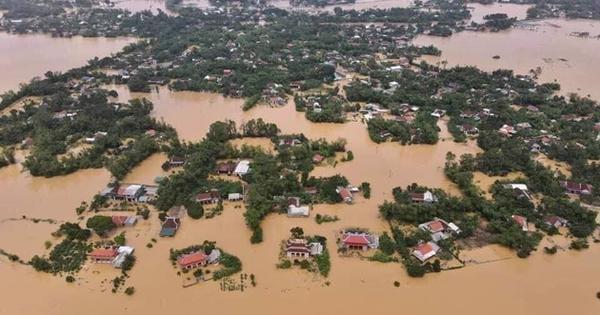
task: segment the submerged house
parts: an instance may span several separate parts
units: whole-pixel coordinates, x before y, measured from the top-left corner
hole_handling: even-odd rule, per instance
[[[118,253],[117,249],[113,248],[100,248],[92,251],[88,256],[89,259],[94,263],[107,264],[111,264],[116,257],[117,257],[119,253]]]
[[[220,194],[217,190],[213,190],[209,192],[201,193],[197,194],[195,198],[196,202],[197,202],[204,205],[207,204],[211,204],[218,203],[220,199]]]
[[[410,197],[412,202],[415,203],[433,203],[437,201],[437,199],[433,193],[429,191],[427,191],[422,193],[414,192],[410,192]]]
[[[412,255],[418,259],[419,261],[424,262],[436,255],[440,251],[440,247],[436,244],[433,242],[423,242],[416,246],[412,253]]]
[[[241,160],[236,166],[233,172],[233,174],[238,176],[241,177],[245,175],[249,172],[250,168],[250,161],[246,160]]]
[[[529,193],[528,188],[525,184],[520,184],[510,183],[512,184],[507,184],[503,185],[504,188],[513,190],[514,193],[517,198],[525,198],[529,200],[533,199]]]
[[[230,161],[228,162],[223,162],[218,164],[217,167],[216,171],[219,175],[220,174],[232,175],[236,168],[236,163]]]
[[[132,226],[136,224],[137,222],[137,216],[131,216],[113,215],[111,218],[114,225],[118,227],[127,226]]]
[[[304,239],[291,239],[286,242],[285,253],[288,258],[296,258],[305,259],[310,257],[310,249],[306,240]]]
[[[117,256],[112,262],[113,267],[117,268],[121,268],[127,257],[133,254],[134,250],[134,248],[129,246],[120,246],[117,250],[118,254]]]
[[[287,213],[288,217],[308,217],[310,212],[310,207],[308,206],[302,206],[301,203],[300,198],[296,197],[291,197],[289,198],[288,199],[288,208]]]
[[[342,199],[345,202],[349,204],[353,202],[353,196],[351,191],[350,190],[350,189],[343,187],[338,187],[336,190],[336,191]]]
[[[229,193],[228,196],[228,201],[238,201],[243,200],[243,195],[240,193]]]
[[[518,215],[512,215],[511,218],[513,221],[521,227],[523,231],[528,231],[528,225],[527,220],[525,217]]]
[[[554,216],[548,216],[544,218],[544,222],[549,226],[552,226],[557,228],[561,227],[565,227],[568,226],[568,220],[565,219],[559,216]]]
[[[205,266],[208,262],[208,256],[204,253],[200,251],[192,253],[184,255],[183,255],[177,258],[177,262],[181,269],[191,269],[196,268],[201,266]]]
[[[160,236],[163,237],[171,237],[175,235],[180,226],[181,222],[179,218],[171,217],[167,217],[165,221],[162,223],[161,227]]]
[[[179,167],[183,166],[186,162],[185,158],[176,156],[172,157],[168,160],[168,165],[171,167]]]
[[[434,220],[420,224],[419,227],[422,230],[429,232],[433,241],[436,242],[446,239],[454,235],[458,235],[461,231],[458,226],[451,222],[449,223],[444,220],[435,218]]]
[[[135,202],[139,201],[139,198],[145,194],[145,189],[143,185],[135,184],[123,184],[117,187],[110,187],[104,190],[100,195],[106,196],[114,200],[123,200],[131,202]]]
[[[344,232],[342,239],[342,247],[346,249],[355,250],[363,250],[374,249],[378,248],[379,244],[379,240],[378,236],[369,233],[361,232]]]
[[[571,181],[560,181],[560,186],[564,188],[566,191],[568,193],[580,195],[590,195],[592,192],[593,186],[589,184],[585,184]]]

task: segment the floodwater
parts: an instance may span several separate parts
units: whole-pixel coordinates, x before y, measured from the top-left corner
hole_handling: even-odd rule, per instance
[[[514,29],[495,33],[487,32],[462,32],[447,38],[424,36],[417,37],[414,42],[418,45],[434,45],[442,50],[441,57],[428,56],[423,59],[434,64],[446,60],[449,66],[460,65],[471,65],[476,66],[486,71],[492,71],[500,68],[511,69],[520,74],[527,74],[532,69],[541,68],[540,82],[552,82],[556,81],[562,85],[562,93],[576,92],[582,95],[589,95],[596,99],[600,99],[600,91],[597,87],[600,70],[600,39],[594,38],[600,34],[600,21],[580,20],[550,19],[551,20],[531,21]],[[590,36],[586,38],[573,36],[572,32],[589,32]],[[501,59],[492,59],[497,55]]]
[[[396,7],[407,7],[413,4],[413,0],[358,0],[352,4],[342,4],[334,6],[328,6],[323,8],[305,7],[295,7],[290,5],[289,0],[273,0],[270,4],[276,7],[284,9],[290,9],[312,11],[330,11],[332,12],[335,7],[341,7],[342,9],[349,10],[353,9],[357,10],[372,9],[370,8],[386,9]],[[115,7],[128,10],[132,12],[137,12],[145,10],[148,10],[155,14],[160,10],[168,14],[174,14],[166,8],[164,0],[122,0],[118,1],[115,1]],[[211,6],[209,0],[185,0],[182,5],[200,8],[210,8]]]
[[[427,305],[427,312],[451,311],[478,315],[484,308],[487,314],[531,314],[541,312],[547,314],[594,314],[600,311],[600,304],[594,295],[600,286],[588,279],[600,278],[600,271],[594,262],[600,259],[600,253],[595,248],[582,252],[568,252],[549,257],[539,252],[526,261],[514,258],[504,249],[492,247],[464,253],[479,261],[502,259],[495,263],[472,264],[463,269],[430,275],[423,279],[409,279],[400,264],[383,264],[338,256],[335,250],[335,235],[341,228],[358,226],[379,233],[388,229],[378,216],[377,206],[386,199],[391,199],[391,188],[416,183],[457,191],[443,176],[443,164],[447,150],[458,154],[479,152],[473,143],[459,144],[453,142],[445,127],[445,122],[440,122],[442,141],[437,145],[402,146],[396,143],[374,144],[368,137],[365,126],[359,122],[340,124],[311,124],[290,104],[280,108],[260,106],[246,112],[241,111],[242,101],[207,93],[173,92],[161,87],[158,93],[142,94],[155,102],[155,116],[174,126],[188,141],[201,139],[211,122],[228,118],[239,123],[257,117],[277,123],[284,133],[301,132],[311,138],[322,137],[332,140],[342,137],[348,140],[347,148],[355,153],[354,161],[338,163],[336,167],[318,167],[312,175],[344,174],[355,184],[365,181],[371,182],[373,192],[370,200],[359,196],[353,205],[316,205],[308,219],[290,219],[282,215],[269,215],[263,223],[265,241],[257,246],[249,243],[250,232],[245,226],[242,208],[226,202],[223,214],[214,218],[195,221],[185,218],[176,238],[158,240],[151,249],[145,245],[158,235],[159,225],[155,215],[126,232],[128,242],[136,248],[137,263],[125,285],[137,288],[134,297],[111,293],[106,282],[117,275],[109,266],[86,265],[75,284],[67,284],[60,278],[38,273],[27,267],[8,263],[5,257],[0,257],[0,274],[5,284],[10,283],[10,290],[3,290],[3,295],[9,303],[0,303],[0,314],[78,314],[84,309],[91,315],[122,312],[158,314],[166,311],[184,313],[200,307],[215,314],[257,313],[267,305],[274,313],[305,314],[307,306],[318,308],[319,312],[397,314],[400,308],[423,314],[423,305]],[[78,172],[71,176],[41,181],[45,189],[31,189],[32,179],[20,173],[17,165],[0,170],[0,187],[10,203],[9,209],[22,209],[2,216],[11,217],[21,215],[46,216],[75,220],[74,209],[81,200],[87,200],[108,181],[108,173],[102,170]],[[169,249],[200,243],[204,240],[216,240],[219,246],[241,258],[244,272],[255,275],[258,286],[241,292],[221,292],[218,283],[210,282],[183,289],[181,278],[168,260]],[[281,270],[276,269],[280,242],[289,236],[289,229],[302,226],[306,233],[326,236],[329,240],[332,268],[329,278],[324,279],[299,269]],[[24,257],[40,251],[52,228],[42,227],[34,240],[15,241],[19,234],[6,241],[7,247]],[[132,171],[126,180],[145,182],[165,173],[159,168],[166,156],[157,153]],[[316,213],[339,216],[341,221],[319,225],[313,220]],[[130,96],[122,86],[117,86],[121,99]],[[32,234],[23,226],[20,236],[29,238]],[[399,289],[393,286],[394,280],[401,283]],[[558,299],[562,303],[547,303]]]
[[[396,143],[375,144],[369,139],[365,125],[360,122],[341,124],[312,124],[290,104],[279,108],[259,106],[246,112],[241,111],[242,100],[224,97],[210,93],[172,92],[163,87],[151,94],[129,93],[124,86],[113,86],[119,93],[119,101],[144,95],[155,103],[154,115],[175,127],[184,139],[194,141],[201,139],[213,121],[228,119],[241,123],[257,117],[275,123],[286,133],[304,133],[308,138],[347,139],[347,149],[353,151],[355,158],[352,162],[340,162],[334,167],[318,167],[311,173],[317,177],[341,173],[354,184],[369,181],[373,190],[371,200],[360,197],[351,205],[315,205],[310,218],[291,219],[281,215],[269,215],[263,222],[264,242],[257,245],[249,244],[250,231],[245,227],[242,208],[226,202],[223,214],[211,219],[193,220],[185,217],[177,237],[159,240],[151,249],[145,245],[158,235],[159,225],[154,212],[149,219],[126,231],[128,242],[136,248],[137,262],[126,285],[137,288],[134,296],[111,293],[106,281],[116,276],[117,272],[108,266],[86,265],[76,283],[68,284],[61,278],[35,272],[32,268],[8,262],[5,256],[0,256],[0,291],[5,302],[0,304],[0,314],[79,314],[83,311],[90,315],[131,313],[136,314],[188,313],[197,310],[218,314],[257,313],[261,312],[294,314],[321,313],[371,314],[430,313],[495,314],[599,314],[600,302],[595,296],[600,284],[590,279],[600,279],[600,270],[597,266],[600,254],[593,243],[591,249],[581,252],[570,251],[551,256],[539,252],[526,260],[516,259],[514,254],[495,246],[463,253],[480,261],[502,259],[492,263],[472,264],[463,269],[428,275],[423,279],[409,279],[400,264],[382,264],[354,258],[342,258],[335,252],[335,235],[341,228],[358,226],[379,233],[389,228],[378,216],[377,206],[391,197],[391,188],[417,183],[458,193],[456,187],[445,179],[442,169],[447,151],[457,154],[480,152],[474,143],[461,144],[453,142],[443,120],[439,123],[442,141],[436,145],[402,146]],[[23,172],[18,164],[0,169],[0,247],[26,259],[35,253],[44,253],[44,241],[56,242],[49,234],[57,225],[40,222],[5,220],[22,216],[75,221],[75,208],[84,200],[89,200],[108,183],[110,175],[106,170],[87,170],[52,179],[34,178]],[[204,240],[214,240],[225,250],[239,257],[243,263],[243,272],[255,275],[258,286],[241,292],[221,292],[218,283],[209,282],[185,289],[168,259],[169,249],[200,243]],[[297,269],[276,270],[280,242],[289,236],[289,229],[301,225],[307,234],[318,234],[328,237],[332,268],[327,280]],[[125,181],[148,183],[165,174],[160,167],[166,156],[157,153],[142,163],[129,174]],[[319,225],[313,220],[316,213],[339,216],[340,221]],[[394,287],[393,281],[400,281],[400,288]]]
[[[115,8],[124,9],[130,11],[134,13],[146,10],[150,11],[154,14],[158,14],[159,10],[169,15],[173,15],[174,13],[166,8],[166,4],[165,0],[119,0],[115,1]],[[183,3],[184,6],[192,6],[200,8],[207,8],[211,6],[209,0],[184,0]]]
[[[130,93],[125,86],[113,86],[106,87],[115,90],[119,93],[118,101],[125,101],[131,97],[146,97],[154,103],[154,116],[173,126],[184,140],[197,141],[203,138],[212,122],[227,119],[235,121],[238,125],[253,119],[262,118],[266,121],[276,123],[284,134],[301,133],[311,139],[324,138],[331,141],[343,138],[348,140],[347,149],[353,151],[355,158],[352,162],[338,163],[335,168],[319,167],[313,172],[319,176],[327,176],[339,173],[348,177],[350,181],[356,184],[366,181],[372,183],[373,193],[379,196],[376,200],[380,201],[385,196],[391,196],[391,189],[397,186],[406,186],[414,182],[434,187],[438,187],[457,192],[455,187],[444,177],[443,170],[446,153],[451,151],[458,155],[466,153],[476,153],[480,151],[474,142],[459,144],[452,141],[444,122],[440,122],[442,142],[434,146],[424,145],[401,146],[397,143],[384,143],[378,145],[371,141],[368,135],[365,124],[353,121],[343,124],[314,124],[305,119],[304,113],[296,112],[292,102],[285,106],[274,108],[260,105],[246,112],[240,110],[244,100],[233,98],[227,98],[213,93],[193,92],[173,92],[164,87],[159,88],[159,92],[145,93]]]
[[[497,13],[504,13],[508,15],[508,17],[514,17],[521,21],[527,17],[527,10],[532,6],[518,4],[494,2],[495,3],[486,5],[477,3],[470,3],[466,6],[471,12],[471,21],[479,23],[483,23],[486,15]]]
[[[32,35],[20,35],[0,33],[0,77],[0,93],[13,89],[18,89],[19,83],[28,82],[31,78],[44,75],[46,71],[63,71],[83,65],[95,56],[104,57],[120,50],[126,45],[136,40],[132,38],[85,38],[81,37],[65,38],[54,38],[47,35],[36,34]]]
[[[273,0],[271,3],[273,6],[284,9],[300,10],[311,11],[326,11],[333,12],[335,7],[339,7],[345,10],[357,10],[380,9],[387,9],[397,7],[408,7],[414,4],[414,0],[356,0],[356,2],[351,4],[342,4],[317,8],[313,7],[298,7],[290,5],[289,0]]]

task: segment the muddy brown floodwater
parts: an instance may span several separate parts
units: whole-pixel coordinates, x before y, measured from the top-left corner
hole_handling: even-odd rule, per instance
[[[83,65],[95,56],[104,57],[120,50],[126,45],[136,40],[132,38],[85,38],[81,37],[65,38],[54,38],[47,35],[15,35],[0,32],[0,93],[13,89],[18,89],[19,83],[27,82],[37,76],[41,76],[48,71],[63,71]]]
[[[129,243],[136,247],[138,261],[126,283],[137,288],[134,297],[110,293],[105,282],[117,275],[109,266],[86,265],[76,284],[67,284],[60,278],[38,273],[27,267],[9,263],[0,257],[0,274],[3,280],[3,296],[10,303],[0,303],[0,314],[77,314],[84,310],[89,314],[124,313],[160,314],[166,312],[185,313],[200,309],[216,314],[273,313],[304,314],[308,311],[320,313],[381,314],[444,312],[478,314],[484,309],[486,314],[563,314],[574,311],[579,314],[594,314],[600,310],[595,294],[599,286],[589,279],[600,277],[600,272],[594,262],[600,258],[600,253],[594,248],[580,253],[568,252],[553,256],[537,254],[527,260],[518,260],[507,250],[493,246],[474,251],[466,256],[483,261],[502,259],[496,263],[473,264],[463,269],[430,275],[423,279],[409,279],[400,264],[382,264],[338,256],[335,252],[335,232],[344,227],[361,226],[379,233],[388,229],[386,225],[377,215],[377,205],[390,197],[391,188],[416,182],[457,192],[455,187],[444,178],[442,167],[446,152],[475,153],[479,151],[473,143],[457,144],[451,141],[444,122],[440,122],[442,142],[433,146],[402,146],[396,143],[375,144],[369,140],[365,126],[359,122],[340,124],[311,124],[290,104],[280,108],[260,106],[246,112],[241,111],[242,101],[208,93],[173,92],[161,87],[158,93],[129,94],[123,86],[112,86],[119,92],[121,100],[134,96],[146,96],[156,104],[153,115],[173,125],[186,140],[200,140],[212,122],[228,118],[240,123],[258,117],[278,124],[284,133],[302,132],[310,138],[322,137],[332,140],[342,137],[348,139],[348,149],[354,152],[355,158],[352,162],[340,163],[335,167],[317,167],[313,175],[345,174],[353,183],[372,182],[373,198],[366,200],[360,197],[353,205],[316,205],[310,219],[290,219],[281,215],[269,215],[263,223],[265,243],[253,246],[248,241],[250,234],[244,223],[243,208],[226,203],[223,214],[212,219],[195,221],[184,219],[183,226],[175,238],[161,239],[150,249],[144,245],[157,235],[159,227],[155,216],[126,233]],[[104,170],[81,171],[71,176],[41,181],[46,189],[34,189],[33,180],[14,167],[0,170],[2,202],[10,204],[8,217],[21,215],[50,216],[74,220],[74,209],[81,200],[87,200],[109,180]],[[217,241],[220,246],[241,258],[246,273],[255,274],[258,286],[242,292],[221,292],[218,283],[209,282],[186,289],[168,260],[168,250],[201,242],[206,239]],[[330,241],[332,268],[329,278],[324,280],[298,270],[279,270],[275,268],[280,243],[294,226],[301,226],[309,234],[325,235]],[[39,229],[39,243],[25,238],[31,234],[25,226],[15,225],[4,244],[24,256],[43,251],[42,243],[50,238],[47,226]],[[165,155],[155,155],[133,170],[126,180],[146,182],[164,174],[160,167]],[[320,226],[313,221],[315,213],[337,215],[342,220]],[[397,279],[401,284],[398,289],[392,285]],[[562,303],[548,303],[550,299]]]
[[[149,314],[207,312],[214,314],[324,314],[328,313],[363,314],[430,314],[443,312],[453,314],[599,314],[600,304],[595,295],[600,288],[599,251],[595,245],[583,252],[567,251],[551,256],[540,252],[525,260],[517,259],[513,252],[493,245],[463,253],[474,262],[462,269],[427,275],[424,279],[410,279],[399,264],[382,264],[354,258],[341,258],[335,251],[336,232],[345,227],[360,226],[379,233],[389,228],[378,216],[377,206],[391,197],[391,188],[414,183],[443,188],[457,195],[457,188],[445,179],[443,169],[446,152],[451,151],[456,154],[480,152],[474,143],[460,144],[452,142],[444,121],[440,121],[441,141],[436,145],[402,146],[396,143],[375,144],[369,138],[364,123],[351,121],[345,124],[314,124],[307,121],[302,113],[296,112],[292,103],[279,108],[260,106],[246,112],[241,111],[242,100],[227,98],[212,93],[172,92],[163,87],[152,93],[131,93],[123,86],[112,86],[119,94],[119,100],[125,101],[131,97],[147,97],[155,103],[153,115],[174,126],[184,140],[195,141],[201,139],[213,121],[228,119],[241,123],[257,117],[275,123],[286,133],[304,133],[308,138],[347,139],[347,148],[353,151],[355,158],[352,162],[340,162],[334,167],[318,167],[312,172],[316,177],[342,173],[353,183],[370,182],[373,190],[371,199],[358,198],[353,205],[316,205],[309,219],[291,219],[281,215],[269,215],[263,222],[264,242],[255,246],[249,243],[250,234],[244,223],[243,206],[226,203],[223,213],[213,218],[195,221],[185,218],[176,238],[160,239],[151,249],[145,246],[153,238],[157,238],[159,227],[156,215],[126,231],[128,242],[136,248],[137,262],[126,285],[136,287],[136,295],[112,294],[108,282],[119,273],[108,266],[86,264],[75,283],[69,284],[62,278],[35,272],[32,268],[9,262],[4,256],[0,256],[0,314],[124,314]],[[75,208],[84,200],[89,200],[110,180],[107,170],[84,170],[71,175],[49,179],[33,178],[15,165],[0,169],[0,247],[27,259],[36,253],[45,253],[44,241],[58,242],[49,235],[57,226],[49,223],[11,220],[23,217],[76,221]],[[243,260],[243,272],[255,275],[258,286],[241,292],[221,292],[218,283],[208,282],[185,289],[168,259],[169,249],[200,243],[204,240],[216,240],[219,246]],[[280,270],[276,268],[280,243],[294,226],[302,226],[307,234],[319,234],[328,237],[332,266],[331,275],[325,280],[299,270]],[[167,175],[160,167],[166,156],[157,153],[136,167],[125,181],[152,183],[155,177]],[[313,220],[316,213],[339,216],[340,221],[319,225]],[[235,142],[268,145],[263,139]],[[394,287],[393,281],[400,281],[400,288]]]
[[[119,0],[114,1],[115,7],[128,10],[132,12],[138,12],[144,10],[148,10],[156,14],[160,10],[168,14],[174,14],[165,7],[165,0]],[[373,8],[386,9],[396,7],[407,7],[413,4],[413,0],[358,0],[352,4],[344,4],[336,5],[346,10],[350,10],[352,9],[359,10]],[[328,11],[332,12],[335,6],[327,6],[323,8],[305,7],[295,7],[289,4],[289,0],[274,0],[269,3],[275,7],[286,9],[302,10],[309,11]],[[182,5],[200,8],[207,8],[211,7],[209,0],[184,0]]]
[[[459,65],[473,65],[487,71],[492,71],[500,68],[513,70],[517,73],[526,74],[532,69],[541,67],[542,72],[539,78],[539,82],[552,82],[556,81],[561,84],[562,93],[576,92],[582,95],[588,95],[600,101],[600,91],[598,87],[598,74],[600,70],[600,40],[594,37],[600,35],[600,21],[551,19],[547,20],[529,22],[525,25],[509,30],[495,33],[485,32],[462,32],[447,38],[420,36],[415,39],[414,43],[418,45],[435,45],[443,51],[441,57],[428,57],[423,59],[434,64],[444,60],[448,62],[448,66]],[[573,36],[572,32],[589,32],[590,38],[582,38]],[[501,59],[492,59],[497,55]]]
[[[531,7],[530,5],[524,5],[508,3],[504,3],[494,2],[496,3],[486,5],[477,3],[469,3],[467,6],[470,11],[472,16],[471,20],[478,23],[483,23],[486,15],[497,13],[504,13],[508,15],[508,17],[514,17],[521,21],[527,17],[527,9]]]

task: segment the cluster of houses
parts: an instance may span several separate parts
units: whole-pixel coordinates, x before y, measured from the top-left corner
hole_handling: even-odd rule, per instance
[[[139,202],[146,203],[151,202],[155,200],[157,196],[158,186],[138,184],[121,184],[115,187],[108,187],[101,192],[100,195],[110,198],[114,200],[119,200],[131,202]]]
[[[422,262],[424,262],[433,257],[440,251],[440,247],[436,243],[440,241],[444,240],[461,233],[460,228],[455,224],[436,217],[434,220],[420,224],[418,229],[428,232],[431,236],[432,241],[419,243],[412,252],[412,255]]]
[[[269,105],[274,105],[281,106],[286,104],[287,100],[285,93],[281,84],[274,83],[270,83],[263,89],[261,97],[263,102]]]
[[[130,246],[121,246],[117,247],[100,248],[95,249],[88,254],[88,258],[94,263],[101,264],[110,264],[116,268],[121,268],[127,256],[132,255],[134,251],[134,248]]]

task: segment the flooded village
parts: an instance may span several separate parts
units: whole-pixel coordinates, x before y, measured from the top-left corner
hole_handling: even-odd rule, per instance
[[[451,37],[434,36],[442,30],[432,25],[418,31],[404,26],[417,22],[398,16],[377,17],[388,8],[414,6],[411,2],[382,0],[339,4],[342,10],[376,10],[369,16],[352,13],[310,19],[318,28],[295,29],[308,13],[337,11],[333,5],[297,7],[285,1],[272,1],[275,8],[300,11],[288,17],[269,7],[242,9],[243,2],[215,1],[123,0],[106,7],[100,1],[99,10],[124,9],[139,14],[113,20],[118,37],[56,37],[46,33],[82,31],[79,20],[88,10],[74,7],[75,13],[60,13],[75,24],[57,26],[48,18],[4,18],[0,35],[0,89],[3,101],[0,122],[0,151],[6,160],[0,170],[0,288],[6,303],[0,303],[0,314],[150,313],[206,311],[217,314],[272,312],[295,314],[332,312],[389,314],[433,312],[507,314],[595,314],[600,312],[598,250],[596,183],[597,138],[600,122],[596,109],[597,20],[554,18],[521,22],[499,32],[465,30],[470,22],[485,23],[488,14],[501,13],[524,20],[533,5],[465,3],[469,18],[440,22],[453,30]],[[134,23],[150,18],[143,9],[156,16],[169,10],[165,23],[203,21],[196,26],[208,39],[182,27],[180,42]],[[463,8],[439,9],[429,2],[418,11],[441,11],[443,16],[462,16]],[[255,81],[250,77],[263,67],[268,70]],[[468,64],[487,72],[463,68],[451,68]],[[590,32],[590,37],[573,36],[574,32]],[[496,69],[512,69],[515,73],[496,73]],[[584,96],[580,99],[567,96],[569,91]],[[240,20],[232,24],[220,22],[228,18]],[[289,34],[303,29],[307,35]],[[193,14],[209,16],[206,22]]]

